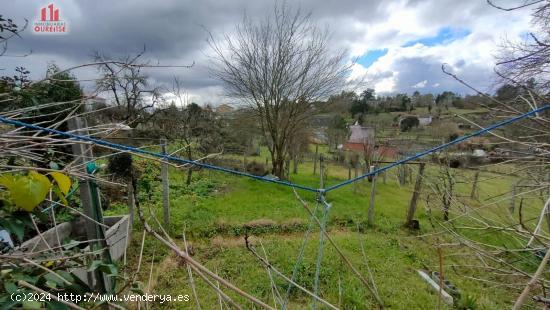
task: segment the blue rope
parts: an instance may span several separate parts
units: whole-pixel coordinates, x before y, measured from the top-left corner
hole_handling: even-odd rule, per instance
[[[340,183],[319,191],[328,192],[363,179],[367,177],[376,175],[397,166],[438,151],[476,136],[479,136],[497,128],[508,125],[512,123],[528,117],[544,110],[550,109],[550,105],[547,105],[520,115],[494,124],[475,132],[458,138],[454,140],[429,149],[428,149],[416,154],[397,161],[368,173],[362,175]]]
[[[319,192],[320,190],[310,187],[285,181],[272,179],[254,175],[244,172],[237,171],[226,168],[177,157],[145,150],[130,146],[110,142],[86,136],[79,135],[54,129],[46,128],[0,116],[0,122],[50,133],[59,135],[76,140],[84,141],[124,151],[151,156],[162,159],[166,161],[170,161],[178,163],[188,164],[208,169],[232,174],[249,178],[282,185],[304,190],[314,192]]]
[[[71,133],[43,127],[0,116],[0,122],[59,135],[67,137],[76,140],[85,141],[115,149],[125,151],[151,156],[178,163],[188,164],[195,166],[245,177],[271,183],[273,183],[317,193],[325,193],[355,182],[370,176],[376,175],[397,166],[438,151],[476,136],[482,135],[490,131],[510,124],[528,117],[545,110],[550,109],[550,105],[546,105],[512,118],[499,122],[475,132],[458,138],[454,140],[405,158],[388,165],[354,178],[329,187],[325,189],[318,189],[281,180],[276,180],[254,175],[247,173],[233,170],[226,168],[163,154],[145,150],[130,146],[113,143],[106,141],[85,136],[78,135]]]

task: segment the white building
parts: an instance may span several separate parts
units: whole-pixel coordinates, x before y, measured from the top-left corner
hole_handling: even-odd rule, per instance
[[[433,120],[433,117],[430,115],[426,116],[419,116],[418,118],[420,127],[421,126],[426,126],[431,124]]]
[[[373,144],[374,144],[375,135],[375,131],[374,128],[370,127],[364,127],[360,125],[359,125],[357,121],[355,124],[350,126],[350,131],[351,133],[349,138],[347,142],[350,143]]]

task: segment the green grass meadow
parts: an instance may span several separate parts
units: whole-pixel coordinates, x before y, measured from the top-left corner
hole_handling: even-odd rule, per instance
[[[328,212],[328,230],[335,242],[366,278],[371,270],[378,292],[388,309],[449,309],[417,274],[418,268],[438,271],[441,258],[445,277],[459,289],[463,298],[473,301],[476,309],[501,309],[509,307],[519,292],[517,287],[510,287],[505,283],[515,283],[519,278],[490,278],[483,269],[475,268],[481,263],[469,247],[457,243],[452,235],[443,233],[441,204],[434,192],[440,167],[429,163],[426,170],[422,192],[415,218],[419,220],[421,230],[411,231],[403,227],[415,180],[417,166],[412,166],[412,182],[400,187],[395,170],[388,171],[386,177],[379,176],[376,185],[375,208],[375,226],[366,225],[372,184],[366,180],[329,192],[326,197],[331,206]],[[289,187],[204,170],[195,172],[191,186],[185,184],[186,172],[170,167],[170,187],[171,223],[168,231],[183,248],[182,235],[185,231],[195,259],[244,290],[275,306],[270,276],[258,260],[245,246],[245,234],[261,255],[264,250],[271,264],[289,277],[297,267],[296,282],[312,291],[319,245],[319,229],[315,226],[310,230],[310,218]],[[455,169],[455,198],[450,211],[453,229],[469,239],[496,246],[521,247],[511,234],[486,228],[473,230],[467,227],[482,227],[468,215],[502,226],[516,217],[507,211],[511,203],[507,193],[514,183],[514,177],[502,173],[481,172],[477,199],[470,199],[474,170]],[[319,293],[322,298],[342,309],[369,309],[376,308],[372,296],[346,266],[332,246],[324,240]],[[155,294],[192,294],[186,267],[177,257],[157,241],[147,236],[142,269],[138,275],[145,288]],[[219,309],[218,296],[206,283],[194,275],[201,309]],[[319,183],[319,175],[313,175],[313,163],[307,162],[298,166],[298,173],[290,176],[291,182],[316,187]],[[140,204],[162,220],[162,204],[160,182],[155,182],[151,197],[144,196]],[[290,290],[288,309],[308,309],[312,307],[312,299],[296,288]],[[343,166],[330,163],[326,185],[332,185],[347,179],[349,170]],[[525,198],[523,205],[524,218],[536,218],[542,206],[539,199],[534,195]],[[131,262],[139,257],[141,238],[141,225],[136,225],[128,256]],[[194,309],[195,299],[186,303],[150,304],[154,309]],[[534,257],[518,253],[518,264],[535,270],[539,262]],[[273,275],[273,283],[280,295],[285,296],[288,284],[281,278]],[[297,190],[313,210],[317,206],[315,193]],[[306,231],[310,232],[303,260],[295,267]],[[127,213],[124,203],[117,203],[107,213]],[[254,306],[226,289],[229,295],[248,309]],[[266,157],[262,154],[248,161]],[[438,250],[437,244],[447,244]],[[484,280],[477,279],[482,273]]]

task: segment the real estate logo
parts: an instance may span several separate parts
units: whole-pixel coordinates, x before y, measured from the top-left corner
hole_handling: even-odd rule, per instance
[[[33,29],[35,33],[44,34],[63,34],[67,33],[67,26],[66,22],[60,19],[60,9],[55,7],[53,3],[47,6],[40,9],[40,20],[35,21]]]

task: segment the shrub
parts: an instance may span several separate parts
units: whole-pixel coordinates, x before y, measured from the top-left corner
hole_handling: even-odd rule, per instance
[[[449,161],[449,167],[452,168],[458,168],[462,166],[462,164],[461,160],[457,158],[454,158]]]
[[[246,165],[246,171],[251,174],[258,176],[262,176],[266,175],[267,172],[264,164],[256,162],[257,161],[252,161]]]
[[[448,138],[448,142],[451,142],[457,139],[458,137],[459,139],[459,134],[457,133],[454,133],[450,134]]]
[[[403,118],[400,123],[400,128],[401,132],[403,132],[408,131],[414,127],[418,127],[419,125],[419,119],[415,116],[408,116],[404,118]]]
[[[114,174],[114,176],[123,179],[129,179],[132,173],[132,158],[131,154],[127,153],[121,153],[119,154],[115,154],[109,157],[107,168],[109,173]]]

